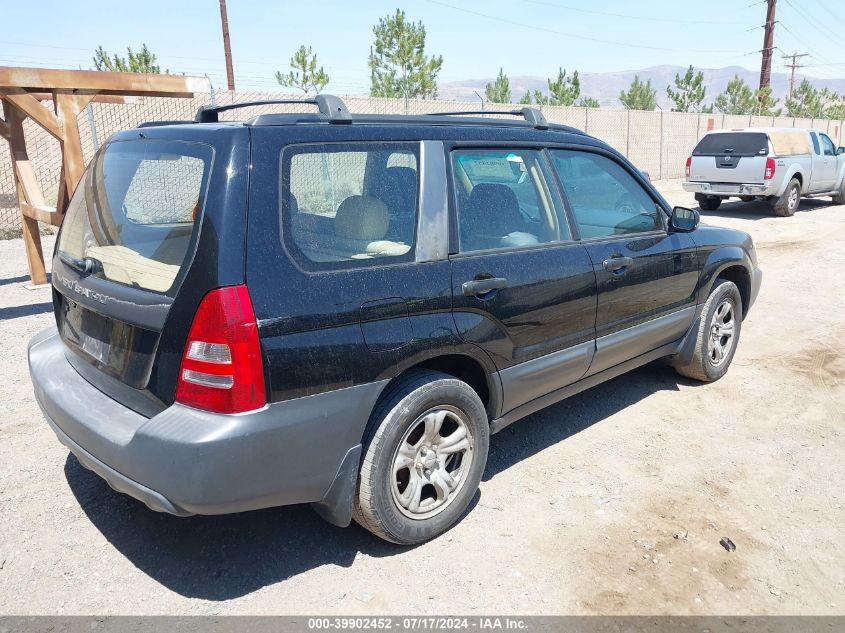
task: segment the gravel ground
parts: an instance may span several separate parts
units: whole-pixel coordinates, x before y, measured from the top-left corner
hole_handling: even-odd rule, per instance
[[[0,412],[0,614],[282,614],[297,613],[742,614],[845,614],[845,469],[843,431],[845,420],[845,275],[845,207],[805,200],[794,218],[774,218],[764,204],[727,203],[704,221],[743,229],[754,235],[765,277],[761,296],[744,325],[739,349],[729,374],[717,383],[704,386],[678,377],[670,368],[655,364],[618,378],[532,416],[494,437],[481,491],[464,520],[444,537],[412,549],[385,544],[355,525],[341,530],[323,522],[307,507],[290,507],[222,517],[182,519],[154,513],[110,488],[67,453],[44,422],[33,399],[25,362],[26,341],[52,322],[49,289],[25,290],[26,269],[21,240],[0,241],[0,361],[5,377]],[[658,184],[674,204],[693,204],[676,181]],[[718,544],[722,537],[732,538],[737,550],[730,554]]]

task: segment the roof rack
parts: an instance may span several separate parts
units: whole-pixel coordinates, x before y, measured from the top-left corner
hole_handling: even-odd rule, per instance
[[[199,108],[195,120],[199,123],[211,123],[219,121],[218,113],[230,110],[255,106],[282,104],[307,104],[316,105],[320,113],[325,116],[330,123],[350,123],[352,118],[345,104],[340,98],[331,95],[319,94],[310,99],[284,99],[262,100],[236,103],[218,106],[203,106]]]
[[[525,107],[517,110],[503,111],[488,111],[484,110],[470,111],[456,111],[431,113],[432,116],[447,116],[470,115],[500,115],[521,116],[535,128],[545,130],[549,128],[549,124],[543,114],[537,108]]]

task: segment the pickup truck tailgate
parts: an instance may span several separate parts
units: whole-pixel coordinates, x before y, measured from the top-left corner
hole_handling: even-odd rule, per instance
[[[689,181],[696,182],[750,184],[763,183],[766,163],[769,151],[768,136],[762,132],[721,132],[705,135],[693,151],[690,163]]]

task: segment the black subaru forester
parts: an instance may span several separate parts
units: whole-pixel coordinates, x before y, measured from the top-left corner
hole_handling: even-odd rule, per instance
[[[725,374],[736,350],[741,324],[759,291],[761,276],[751,238],[739,231],[699,226],[697,211],[669,207],[643,174],[611,147],[573,128],[548,124],[539,111],[527,108],[503,117],[350,115],[341,100],[323,95],[306,102],[318,112],[259,115],[244,122],[220,122],[218,113],[245,105],[201,109],[195,122],[149,124],[114,135],[92,160],[70,203],[53,258],[53,300],[57,326],[34,337],[28,350],[36,398],[57,436],[85,466],[152,509],[180,515],[229,513],[285,504],[311,503],[325,519],[344,527],[354,520],[384,539],[409,544],[432,538],[456,523],[476,492],[484,470],[490,435],[530,413],[652,360],[665,359],[686,376],[709,382]]]

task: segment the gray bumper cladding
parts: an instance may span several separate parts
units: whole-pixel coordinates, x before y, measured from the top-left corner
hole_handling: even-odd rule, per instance
[[[29,347],[29,366],[37,401],[57,436],[77,457],[83,465],[103,477],[113,488],[139,499],[152,509],[178,515],[229,513],[281,505],[311,502],[320,503],[321,514],[338,523],[349,523],[347,507],[334,507],[351,503],[346,492],[353,469],[357,476],[357,463],[352,465],[372,408],[386,381],[363,385],[269,405],[259,411],[237,415],[212,414],[176,404],[148,419],[100,392],[77,373],[64,356],[70,354],[53,327],[33,338]]]

